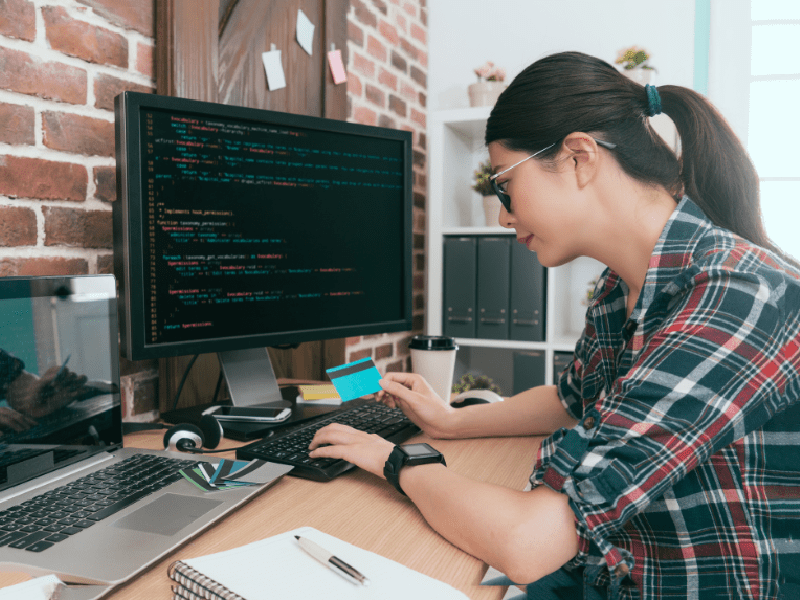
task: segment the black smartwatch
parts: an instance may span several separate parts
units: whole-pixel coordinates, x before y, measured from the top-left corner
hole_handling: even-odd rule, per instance
[[[401,469],[406,466],[440,463],[446,466],[445,458],[438,450],[425,443],[418,443],[401,446],[395,446],[387,460],[384,467],[384,475],[387,481],[393,485],[401,494],[406,495],[399,483],[399,474]]]

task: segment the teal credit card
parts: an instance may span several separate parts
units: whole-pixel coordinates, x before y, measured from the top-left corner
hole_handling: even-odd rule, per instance
[[[347,401],[378,392],[382,389],[378,383],[381,378],[380,373],[370,357],[342,365],[326,370],[342,401]]]

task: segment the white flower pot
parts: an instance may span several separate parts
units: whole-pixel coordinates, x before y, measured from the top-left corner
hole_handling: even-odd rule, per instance
[[[499,226],[499,219],[501,204],[496,195],[492,195],[490,196],[483,196],[483,202],[486,226],[493,227]]]
[[[494,106],[500,94],[506,87],[505,82],[491,81],[482,81],[468,85],[468,90],[470,102],[470,106],[474,107],[481,106]]]

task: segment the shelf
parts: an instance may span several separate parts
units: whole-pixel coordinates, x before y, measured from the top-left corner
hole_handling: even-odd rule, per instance
[[[445,228],[441,230],[441,235],[451,235],[455,236],[464,235],[514,235],[515,231],[502,227],[474,226],[472,227],[457,227]]]

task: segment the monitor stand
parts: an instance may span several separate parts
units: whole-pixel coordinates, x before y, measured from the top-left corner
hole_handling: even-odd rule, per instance
[[[249,349],[218,352],[218,354],[233,406],[249,406],[257,404],[274,403],[282,403],[283,400],[266,347]]]

